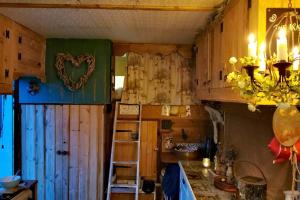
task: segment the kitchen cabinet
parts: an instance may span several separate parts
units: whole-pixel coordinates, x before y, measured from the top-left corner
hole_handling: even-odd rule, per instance
[[[238,0],[236,1],[232,1],[224,11],[224,16],[217,21],[209,25],[207,29],[200,36],[197,43],[196,62],[196,90],[197,98],[203,100],[231,101],[232,102],[242,102],[242,101],[237,92],[232,90],[226,82],[226,75],[233,70],[228,61],[231,56],[239,57],[246,56],[248,28],[248,1],[242,0]]]
[[[14,73],[14,79],[18,79],[20,77],[28,76],[33,77],[37,77],[43,81],[45,81],[45,51],[46,45],[45,40],[42,36],[19,24],[15,24],[15,31],[16,41],[14,54],[15,58]]]
[[[44,62],[45,56],[45,39],[40,35],[23,26],[4,16],[0,14],[0,81],[0,94],[11,94],[13,91],[13,81],[20,77],[27,76],[34,76],[41,79],[41,80],[45,80],[45,66]]]
[[[202,99],[206,97],[207,98],[210,94],[210,90],[209,92],[211,81],[211,60],[210,62],[211,56],[211,46],[212,30],[206,30],[206,31],[202,33],[201,37],[199,39],[196,50],[196,94],[198,99]]]
[[[13,85],[13,58],[12,60],[13,55],[12,48],[14,44],[13,39],[14,39],[13,30],[13,22],[4,17],[5,16],[0,15],[0,33],[1,31],[0,40],[0,94],[10,94],[12,93]]]
[[[190,200],[196,200],[196,199],[190,186],[188,180],[185,175],[185,173],[181,167],[180,172],[180,184],[179,199],[181,200],[185,200],[189,199]]]

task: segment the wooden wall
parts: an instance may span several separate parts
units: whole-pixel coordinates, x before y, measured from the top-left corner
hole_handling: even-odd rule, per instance
[[[22,105],[22,179],[38,179],[38,199],[41,200],[45,199],[49,200],[78,199],[82,200],[87,199],[102,199],[103,193],[103,164],[104,120],[104,106],[98,105]],[[57,151],[67,151],[69,155],[59,155]]]
[[[158,130],[161,135],[170,135],[174,137],[174,142],[199,142],[202,140],[204,140],[207,135],[212,134],[212,126],[208,112],[204,108],[204,106],[200,105],[194,105],[190,106],[191,115],[189,116],[169,115],[171,116],[162,116],[162,106],[150,105],[143,106],[142,120],[158,120]],[[166,131],[161,129],[161,124],[162,120],[172,120],[172,127],[170,131]],[[182,139],[182,129],[188,135],[187,139]]]
[[[268,150],[268,145],[274,136],[272,128],[272,119],[275,108],[274,106],[262,106],[258,108],[262,111],[260,112],[250,112],[245,104],[235,104],[227,103],[223,105],[225,113],[225,151],[229,148],[234,147],[238,152],[237,160],[246,160],[258,165],[263,172],[267,179],[267,200],[280,200],[284,198],[283,190],[291,190],[291,167],[288,161],[281,164],[273,164],[274,155]],[[242,173],[258,176],[257,171],[253,166],[249,165]]]

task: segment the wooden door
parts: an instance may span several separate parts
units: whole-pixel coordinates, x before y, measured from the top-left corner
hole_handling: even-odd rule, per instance
[[[156,181],[157,171],[157,150],[158,152],[157,143],[157,121],[144,121],[142,122],[141,133],[141,137],[140,168],[140,175],[146,179],[150,179]]]
[[[141,134],[140,142],[141,140],[140,163],[140,176],[149,179],[156,180],[157,166],[157,121],[142,121],[141,131],[140,136]],[[115,155],[114,160],[117,161],[136,161],[137,153],[137,147],[136,143],[121,143],[116,145],[115,151]],[[130,131],[127,134],[126,132],[116,133],[116,139],[123,140],[127,140],[131,138],[130,132],[136,132],[138,128],[138,124],[127,123],[118,124],[117,130],[118,129]],[[122,179],[124,177],[135,177],[135,168],[117,168],[117,174],[118,178]]]
[[[38,200],[51,200],[78,199],[82,200],[89,199],[102,199],[103,177],[103,137],[104,123],[103,106],[91,105],[92,106],[80,105],[22,105],[22,179],[38,179]]]

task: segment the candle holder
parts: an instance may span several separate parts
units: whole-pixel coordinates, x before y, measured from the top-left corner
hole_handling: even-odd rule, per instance
[[[291,62],[281,61],[279,62],[278,62],[272,65],[274,66],[274,67],[278,69],[279,74],[279,78],[275,87],[277,87],[280,83],[285,82],[289,88],[290,88],[289,84],[287,80],[287,68],[289,68],[292,64]]]
[[[247,74],[250,78],[250,81],[253,89],[256,90],[261,87],[256,81],[254,75],[254,71],[258,68],[260,67],[252,65],[251,65],[247,65],[242,68],[245,69]]]
[[[257,66],[249,65],[243,67],[246,71],[252,82],[253,80],[254,82],[254,70],[260,67]]]
[[[209,166],[211,165],[210,158],[203,158],[202,163],[205,168],[211,167]]]

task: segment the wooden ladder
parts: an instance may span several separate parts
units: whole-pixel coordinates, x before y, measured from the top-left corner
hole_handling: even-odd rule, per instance
[[[134,193],[135,195],[135,200],[138,200],[139,190],[139,182],[140,153],[141,119],[142,108],[141,104],[126,104],[118,102],[116,102],[115,113],[114,118],[113,133],[112,144],[109,175],[107,194],[107,200],[111,200],[111,193]],[[136,172],[135,183],[133,184],[117,184],[112,182],[113,180],[113,170],[115,165],[128,165],[135,166],[136,168]],[[135,161],[115,161],[115,152],[116,144],[119,143],[126,143],[134,145],[137,145],[137,160]],[[117,130],[118,126],[117,125],[121,123],[136,123],[137,125],[137,138],[133,140],[127,139],[129,140],[124,140],[116,139],[116,133],[120,133],[119,134],[125,130]],[[119,109],[121,105],[131,107],[129,106],[134,106],[138,109],[137,113],[138,120],[136,119],[133,120],[131,119],[122,120],[118,118],[119,114]]]

